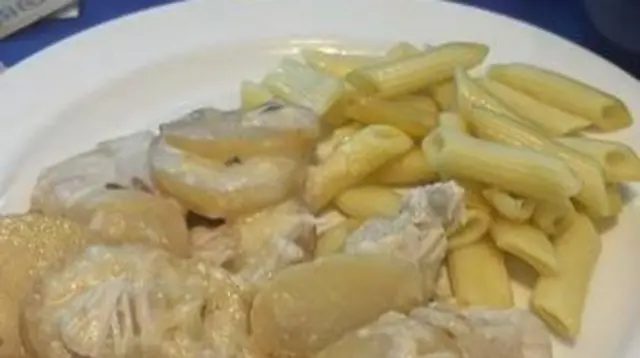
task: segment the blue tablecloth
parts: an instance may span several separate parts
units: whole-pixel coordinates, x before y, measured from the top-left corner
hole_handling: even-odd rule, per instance
[[[603,56],[640,79],[640,54],[634,54],[617,46],[600,34],[590,20],[584,6],[584,0],[463,0],[458,2],[470,4],[514,17],[536,25],[569,39]],[[82,17],[71,20],[46,20],[7,39],[0,41],[0,61],[10,66],[46,47],[71,35],[120,16],[154,6],[176,2],[181,0],[83,0]],[[637,40],[640,41],[640,33]]]

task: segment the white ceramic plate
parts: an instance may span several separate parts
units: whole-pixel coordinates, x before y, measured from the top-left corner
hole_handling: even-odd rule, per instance
[[[243,79],[259,78],[282,56],[307,46],[370,51],[376,51],[394,41],[406,40],[418,43],[435,43],[454,40],[467,40],[488,43],[492,50],[487,62],[522,61],[549,67],[581,78],[619,96],[630,105],[632,112],[640,119],[640,83],[595,55],[543,31],[506,18],[463,6],[442,2],[401,0],[389,1],[365,0],[215,1],[200,0],[163,7],[124,18],[71,38],[29,59],[0,78],[0,120],[4,129],[0,134],[0,188],[4,212],[23,210],[38,171],[46,165],[93,146],[97,141],[147,127],[173,118],[199,105],[208,104],[230,107],[237,105],[238,84]],[[637,330],[640,304],[640,258],[640,207],[633,199],[638,187],[629,187],[629,203],[618,224],[603,237],[605,245],[593,282],[584,319],[584,330],[574,346],[556,343],[556,358],[640,357],[640,352],[632,352],[628,345]],[[614,136],[640,149],[640,124]]]

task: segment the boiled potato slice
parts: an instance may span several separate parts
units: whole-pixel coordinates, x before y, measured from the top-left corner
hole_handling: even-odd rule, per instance
[[[386,255],[356,255],[338,254],[288,268],[274,277],[255,298],[250,318],[251,322],[253,340],[262,353],[270,357],[307,357],[339,339],[346,333],[376,319],[382,314],[391,310],[405,312],[422,302],[420,273],[417,267],[409,262]]]

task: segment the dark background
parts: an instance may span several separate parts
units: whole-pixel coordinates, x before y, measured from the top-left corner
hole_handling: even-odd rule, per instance
[[[584,5],[584,0],[458,0],[457,2],[469,4],[520,19],[548,30],[579,44],[599,54],[633,75],[640,80],[640,53],[635,54],[618,46],[601,35],[590,19]],[[181,0],[83,0],[82,14],[80,18],[68,20],[46,20],[6,39],[0,41],[0,61],[9,66],[13,65],[42,49],[66,37],[101,23],[129,13],[160,5],[176,2]],[[640,42],[640,33],[636,36]],[[640,12],[637,19],[640,21]],[[639,2],[640,0],[628,0]]]

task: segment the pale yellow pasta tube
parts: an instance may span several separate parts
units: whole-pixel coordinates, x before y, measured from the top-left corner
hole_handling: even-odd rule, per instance
[[[415,147],[399,158],[390,161],[372,174],[370,179],[375,183],[393,185],[409,185],[422,184],[434,181],[438,179],[438,174],[434,168],[430,166],[427,158],[423,150],[419,147]]]
[[[510,110],[520,117],[534,123],[546,134],[554,137],[576,132],[591,126],[592,122],[584,118],[549,105],[526,94],[489,78],[483,78],[481,83],[491,94],[506,104],[507,104]]]
[[[391,160],[409,151],[413,146],[412,140],[401,131],[393,127],[382,125],[371,125],[354,134],[351,140],[341,145],[323,162],[309,169],[308,177],[306,182],[304,197],[311,208],[315,211],[319,210],[327,204],[338,194],[343,190],[354,185]]]
[[[633,149],[622,143],[583,137],[567,137],[563,138],[557,138],[559,142],[580,152],[592,158],[600,163],[605,171],[606,179],[611,182],[640,181],[640,159]]]
[[[576,194],[576,199],[590,210],[604,217],[611,215],[608,203],[603,169],[596,161],[585,155],[550,139],[539,132],[510,118],[484,109],[473,108],[468,119],[475,135],[481,138],[509,145],[527,148],[552,156],[560,157],[569,166],[582,183],[581,190]]]
[[[241,109],[246,110],[252,109],[262,105],[266,102],[274,98],[273,94],[263,85],[252,81],[243,81],[241,84]]]
[[[412,44],[408,42],[403,41],[395,44],[386,52],[386,57],[390,59],[397,59],[402,58],[421,53],[424,52]]]
[[[551,203],[545,202],[537,202],[532,216],[531,221],[534,225],[550,236],[555,236],[565,231],[570,226],[575,215],[575,209],[571,201],[567,200],[564,204]]]
[[[577,214],[568,230],[553,241],[559,265],[559,274],[555,276],[540,276],[533,291],[532,300],[533,310],[558,334],[567,338],[575,338],[580,330],[582,315],[591,277],[602,247],[601,240],[597,232],[589,218],[582,214]]]
[[[489,212],[475,207],[467,207],[463,223],[460,224],[448,237],[448,250],[455,250],[479,241],[484,238],[489,229],[491,222],[491,217]]]
[[[522,120],[503,102],[494,96],[470,77],[465,70],[461,68],[457,68],[454,73],[454,79],[456,87],[456,107],[459,113],[465,117],[472,115],[471,111],[475,108],[481,108],[513,118],[517,120]]]
[[[482,195],[501,216],[517,223],[523,223],[530,219],[534,211],[535,206],[535,202],[529,199],[516,197],[511,194],[496,188],[487,188],[482,191]]]
[[[517,257],[531,266],[541,275],[549,276],[558,274],[559,267],[554,248],[551,242],[543,231],[527,224],[515,223],[502,219],[496,219],[491,226],[490,231],[492,237],[498,248]]]
[[[623,206],[623,200],[621,191],[619,183],[608,183],[606,187],[609,204],[610,208],[609,208],[611,216],[615,216],[621,213]],[[595,220],[602,218],[598,213],[595,213],[580,205],[580,210],[584,211],[588,216]]]
[[[430,87],[428,91],[433,98],[436,102],[441,110],[449,110],[453,109],[455,104],[457,92],[455,82],[451,80],[446,80]]]
[[[456,301],[460,307],[508,308],[513,306],[513,295],[507,270],[505,266],[503,254],[488,237],[484,237],[482,240],[449,252],[447,261],[449,274]]]
[[[360,219],[365,219],[375,217],[392,217],[398,214],[402,197],[389,187],[375,186],[362,186],[348,189],[339,194],[334,201],[337,208],[346,215]]]
[[[393,126],[401,130],[413,138],[422,138],[436,125],[436,121],[438,110],[436,105],[432,100],[430,106],[428,98],[421,102],[414,99],[407,99],[395,101],[374,98],[360,99],[347,108],[346,113],[347,117],[359,122],[366,124],[383,124]]]
[[[580,183],[571,170],[558,158],[527,149],[504,145],[474,138],[458,132],[439,128],[430,134],[423,142],[422,146],[432,166],[442,175],[449,177],[471,180],[498,187],[522,196],[553,202],[564,202],[569,197],[575,195],[580,188]]]
[[[454,69],[458,67],[469,68],[474,67],[482,62],[488,53],[488,47],[482,44],[474,43],[453,42],[438,46],[421,53],[395,60],[389,59],[359,68],[347,75],[346,79],[359,91],[365,94],[374,94],[384,97],[391,97],[415,92],[452,77]]]
[[[469,132],[469,128],[466,122],[459,117],[459,115],[454,112],[441,112],[438,118],[438,127],[445,129],[449,129],[455,131],[468,134]]]
[[[356,122],[352,122],[334,130],[329,137],[321,141],[316,147],[316,158],[321,162],[325,160],[341,145],[351,140],[352,137],[364,127],[362,124]]]
[[[488,69],[488,77],[528,94],[555,107],[578,115],[590,120],[599,128],[606,131],[610,131],[628,127],[632,122],[632,118],[625,104],[618,98],[613,95],[600,90],[578,80],[553,71],[528,64],[514,63],[513,64],[493,65]]]
[[[342,252],[347,237],[360,226],[360,221],[355,219],[348,219],[329,229],[319,237],[317,241],[314,255],[316,258]]]
[[[346,54],[330,53],[314,49],[303,49],[301,54],[307,65],[316,70],[340,78],[342,78],[355,69],[374,62],[380,60],[380,57],[375,56]]]

